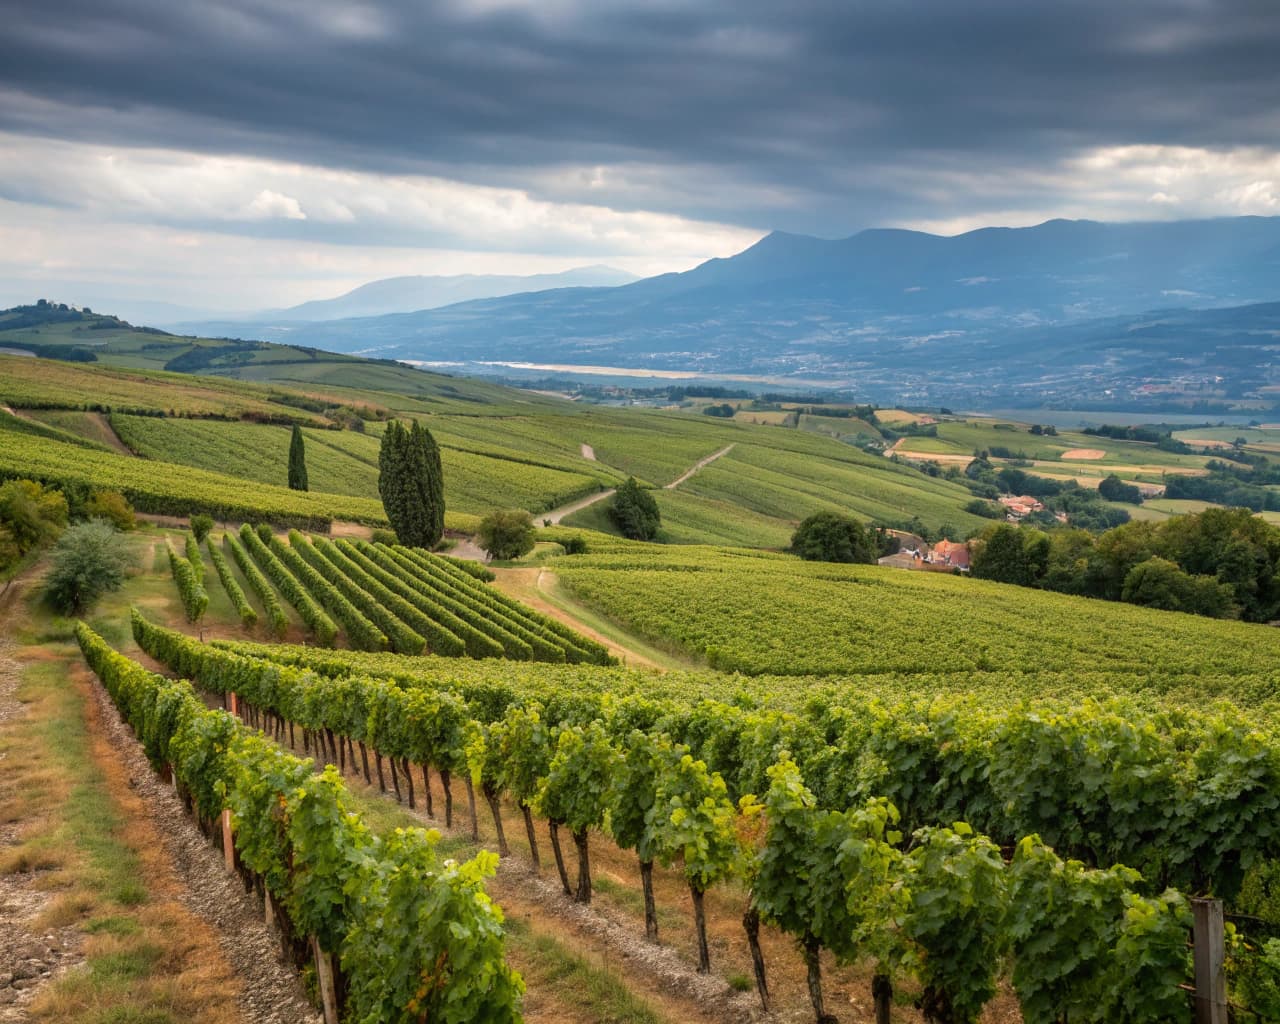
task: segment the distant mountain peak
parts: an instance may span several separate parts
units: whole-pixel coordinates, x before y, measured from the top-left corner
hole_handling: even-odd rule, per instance
[[[556,273],[529,275],[491,275],[477,274],[437,275],[406,275],[372,281],[333,298],[310,301],[287,309],[273,311],[271,315],[284,320],[310,322],[412,312],[440,307],[474,299],[493,298],[515,294],[569,287],[612,287],[636,281],[635,275],[609,266],[596,264]]]

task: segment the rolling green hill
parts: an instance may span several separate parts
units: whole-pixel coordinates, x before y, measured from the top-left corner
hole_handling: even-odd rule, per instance
[[[0,355],[0,403],[58,432],[39,454],[0,431],[0,474],[42,474],[49,479],[100,474],[156,510],[236,509],[316,525],[324,519],[322,494],[336,495],[329,517],[377,520],[377,447],[382,426],[392,417],[421,418],[441,443],[450,511],[474,516],[496,507],[521,507],[537,515],[635,476],[643,485],[666,488],[702,460],[727,448],[724,457],[660,495],[667,541],[785,546],[797,521],[818,510],[848,511],[886,525],[949,526],[960,536],[983,524],[963,509],[972,496],[960,486],[858,450],[835,438],[776,424],[714,419],[691,411],[593,406],[390,363],[279,345],[181,337],[133,327],[111,317],[57,309],[40,316],[28,307],[0,315],[0,350],[33,352],[37,356]],[[306,510],[274,492],[255,507],[256,486],[284,488],[289,424],[304,425],[313,492]],[[162,501],[147,461],[183,466],[218,478],[169,474]],[[104,448],[91,468],[60,448],[76,440]],[[606,526],[598,508],[579,516],[584,525]],[[227,480],[253,481],[255,489],[235,488]],[[78,361],[39,357],[74,352]]]

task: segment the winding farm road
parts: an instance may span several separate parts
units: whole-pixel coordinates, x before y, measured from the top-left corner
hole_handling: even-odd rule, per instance
[[[664,489],[674,489],[686,481],[701,469],[727,454],[733,449],[734,445],[730,445],[700,460],[696,464],[675,480],[665,485]]]
[[[550,522],[553,526],[559,524],[565,517],[609,498],[616,492],[614,487],[590,495],[536,516],[534,520]],[[701,469],[730,452],[735,445],[731,444],[726,447],[700,460],[675,480],[665,485],[664,489],[674,489],[686,481]],[[583,457],[595,461],[595,454],[591,446],[583,444],[581,448]]]
[[[616,492],[615,487],[606,490],[597,492],[586,497],[547,512],[539,514],[535,519],[548,521],[553,525],[559,524],[564,517],[611,497]]]

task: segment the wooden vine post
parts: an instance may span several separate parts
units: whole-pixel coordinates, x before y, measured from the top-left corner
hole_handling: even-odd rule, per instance
[[[332,958],[330,954],[323,951],[314,935],[311,941],[317,967],[317,980],[322,1002],[325,1024],[339,1024]]]
[[[1194,919],[1195,1017],[1196,1024],[1228,1024],[1228,1005],[1225,972],[1225,932],[1222,900],[1214,899],[1192,899]]]
[[[224,863],[227,873],[231,874],[235,872],[235,855],[231,819],[231,812],[229,808],[224,808],[221,815],[222,841],[224,856]]]

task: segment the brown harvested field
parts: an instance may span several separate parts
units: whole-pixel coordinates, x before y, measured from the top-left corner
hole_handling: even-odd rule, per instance
[[[940,453],[918,452],[899,449],[895,449],[895,453],[903,458],[924,461],[931,461],[947,465],[957,465],[963,467],[968,466],[973,460],[973,456],[955,453]]]
[[[1234,446],[1230,443],[1222,440],[1191,438],[1182,438],[1185,444],[1206,448],[1217,449],[1229,449]]]
[[[1102,449],[1086,448],[1072,449],[1063,452],[1061,456],[1062,460],[1087,460],[1089,461],[1105,459],[1108,453]]]

